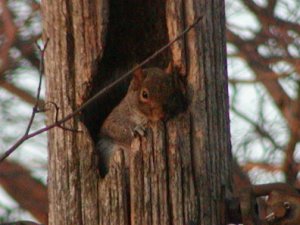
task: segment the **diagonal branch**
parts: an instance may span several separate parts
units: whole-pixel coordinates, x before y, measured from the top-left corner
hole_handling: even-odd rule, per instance
[[[47,46],[49,40],[47,39],[45,43],[44,48],[42,49],[38,46],[39,49],[41,54],[40,67],[40,71],[39,82],[37,91],[37,95],[35,104],[32,111],[31,117],[30,119],[26,130],[24,136],[26,136],[28,135],[35,117],[36,113],[38,112],[40,97],[41,87],[42,81],[42,77],[44,73],[44,53]]]
[[[24,101],[29,104],[34,105],[37,99],[30,94],[24,90],[23,90],[8,82],[4,81],[0,81],[0,87],[3,88],[13,94],[13,95],[17,96]]]
[[[264,8],[260,7],[252,0],[242,0],[243,4],[251,11],[252,11],[259,21],[260,21],[263,26],[267,26],[267,28],[270,24],[274,24],[279,29],[281,29],[286,32],[290,30],[294,30],[294,31],[299,33],[300,31],[300,25],[289,21],[283,20],[275,16],[273,12],[268,8]],[[276,4],[276,2],[275,2],[273,6],[274,8]]]
[[[145,59],[144,61],[137,65],[121,76],[113,82],[102,89],[78,108],[74,111],[65,117],[57,121],[50,125],[31,133],[29,133],[30,128],[33,121],[34,115],[37,110],[38,104],[39,94],[39,90],[37,96],[37,103],[33,109],[33,113],[29,122],[28,128],[23,136],[0,157],[0,163],[5,159],[21,145],[25,141],[35,136],[51,129],[55,127],[58,127],[81,112],[85,108],[90,105],[94,102],[100,97],[108,92],[115,86],[122,82],[128,77],[135,71],[143,66],[163,52],[167,49],[174,43],[184,37],[186,33],[196,26],[206,15],[201,15],[190,25],[184,30],[175,38],[171,41],[166,44],[156,51],[150,56]],[[43,61],[45,48],[41,50],[41,56],[40,80],[44,71],[44,59]],[[39,87],[38,89],[40,89],[40,85]]]
[[[265,138],[270,141],[274,148],[281,149],[282,147],[278,144],[276,142],[272,136],[262,127],[257,124],[257,123],[247,116],[241,112],[237,110],[234,106],[229,107],[231,108],[232,112],[233,112],[238,116],[252,125],[255,130],[261,137]]]
[[[266,63],[264,58],[259,54],[253,46],[257,46],[254,40],[250,41],[246,41],[241,38],[230,30],[227,30],[227,34],[228,40],[238,46],[239,50],[239,55],[246,61],[257,77],[265,87],[268,92],[273,99],[274,102],[286,120],[290,128],[293,132],[297,133],[300,138],[300,133],[298,129],[300,126],[300,122],[299,118],[295,115],[295,111],[294,107],[296,102],[290,98],[284,90],[278,81],[273,79],[268,79],[274,77],[274,73],[267,63]]]
[[[47,188],[31,176],[29,171],[22,166],[14,162],[10,161],[6,161],[0,164],[0,183],[7,193],[18,202],[21,207],[27,210],[43,224],[47,224],[48,205],[47,194]]]
[[[278,0],[268,0],[268,9],[274,14],[275,7],[276,7]]]
[[[251,11],[255,13],[255,15],[260,14],[264,11],[264,8],[259,7],[253,0],[241,0],[243,4],[244,5]]]

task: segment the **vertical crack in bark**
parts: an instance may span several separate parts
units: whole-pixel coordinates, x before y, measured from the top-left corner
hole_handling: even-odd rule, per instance
[[[170,224],[172,220],[173,222],[172,205],[171,196],[170,181],[171,183],[170,172],[169,159],[168,154],[169,142],[167,132],[168,134],[168,130],[167,127],[165,123],[163,123],[164,133],[165,131],[164,140],[165,138],[164,142],[166,147],[164,150],[166,166],[166,176],[167,184],[166,182],[167,188],[167,194],[168,212],[170,220]]]
[[[67,58],[68,69],[69,71],[66,83],[67,95],[69,102],[68,102],[71,106],[72,110],[76,110],[76,88],[77,86],[75,80],[76,73],[75,70],[75,56],[76,52],[74,36],[73,11],[73,5],[72,1],[66,1],[66,5],[67,17],[65,17],[66,21],[66,26],[67,30],[66,37],[66,52],[68,53]],[[80,171],[80,166],[79,153],[77,149],[72,147],[76,145],[76,134],[74,131],[71,136],[72,136],[71,141],[73,142],[68,144],[68,148],[71,144],[72,148],[67,151],[72,151],[73,158],[71,163],[69,162],[69,158],[67,158],[68,162],[68,167],[67,165],[68,170],[72,169],[73,174],[75,169],[77,174],[76,181],[77,185],[76,186],[77,190],[75,191],[72,190],[73,186],[69,187],[70,192],[75,192],[75,196],[71,196],[76,199],[76,203],[79,207],[83,205],[80,196],[81,196]],[[74,218],[79,224],[83,224],[82,210],[77,211],[76,219]],[[77,129],[77,123],[74,121],[72,125],[74,129]],[[70,171],[69,173],[68,178],[74,179],[74,174],[70,175]],[[73,185],[74,180],[72,180],[70,185]],[[77,167],[73,166],[76,163]]]
[[[73,24],[73,14],[72,16],[73,9],[72,2],[70,1],[66,1],[66,3],[67,17],[65,17],[66,21],[67,34],[66,35],[66,46],[67,50],[66,51],[68,52],[67,59],[69,74],[68,81],[71,83],[67,83],[67,91],[71,90],[67,94],[72,96],[67,96],[72,99],[75,95],[75,86],[76,88],[75,81],[75,56],[76,52],[75,46]],[[75,105],[72,105],[73,109],[75,109]],[[72,101],[75,102],[77,101]]]
[[[187,40],[189,39],[185,38],[183,40],[184,48],[183,46],[185,60],[186,62],[186,67],[185,69],[186,73],[185,75],[186,77],[189,72],[188,70],[189,66],[189,59],[187,51],[188,51],[187,42]],[[186,8],[185,4],[185,0],[182,0],[182,19],[183,29],[187,27],[186,14],[185,10]]]
[[[192,166],[191,165],[192,171],[192,175],[194,188],[195,192],[196,202],[196,209],[197,211],[195,216],[196,222],[197,223],[199,222],[200,212],[200,195],[199,190],[197,187],[197,183],[198,181],[196,172],[196,168],[197,162],[195,162],[196,157],[194,155],[196,150],[194,146],[194,138],[193,140],[194,135],[190,135],[191,156],[191,160]],[[189,131],[190,129],[190,134],[193,134],[194,132],[193,125],[194,123],[192,114],[191,112],[189,117],[190,119],[189,123],[190,125]]]

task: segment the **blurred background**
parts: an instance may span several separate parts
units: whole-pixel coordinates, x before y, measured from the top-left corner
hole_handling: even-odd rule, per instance
[[[227,32],[227,41],[231,123],[232,150],[243,170],[248,173],[253,183],[263,183],[279,181],[284,181],[300,188],[298,173],[300,167],[300,147],[298,143],[300,139],[300,34],[300,0],[226,0]],[[35,43],[40,41],[42,28],[41,23],[40,2],[32,0],[0,0],[0,154],[4,153],[25,132],[35,101],[38,83],[40,55]],[[4,162],[0,164],[0,222],[24,219],[28,219],[46,223],[47,207],[46,181],[47,177],[47,145],[46,134],[41,134],[23,144]],[[36,117],[32,130],[42,127],[44,123],[44,113],[39,113]],[[42,99],[44,99],[44,90],[42,86]]]

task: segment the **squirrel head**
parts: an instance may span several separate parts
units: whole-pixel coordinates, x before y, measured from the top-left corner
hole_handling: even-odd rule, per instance
[[[155,122],[159,120],[163,120],[168,119],[172,117],[185,110],[186,106],[186,100],[177,82],[175,82],[175,78],[171,72],[170,66],[165,71],[159,68],[154,67],[152,68],[142,69],[140,68],[135,71],[133,75],[133,79],[131,83],[131,88],[135,94],[135,96],[137,99],[137,109],[147,117],[150,121]]]

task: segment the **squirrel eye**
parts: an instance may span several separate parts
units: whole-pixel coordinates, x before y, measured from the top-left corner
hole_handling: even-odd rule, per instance
[[[144,99],[148,99],[149,97],[149,95],[147,91],[145,90],[143,90],[142,93],[142,98]]]

